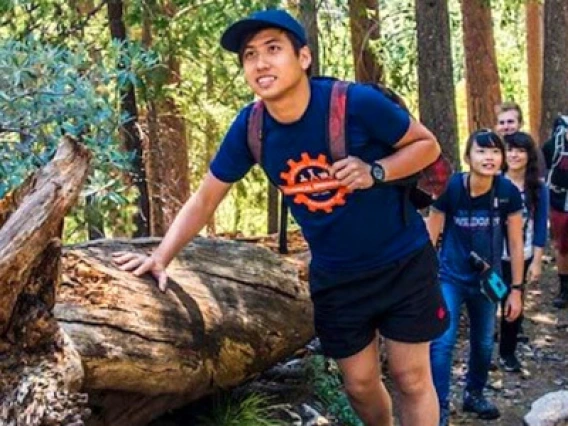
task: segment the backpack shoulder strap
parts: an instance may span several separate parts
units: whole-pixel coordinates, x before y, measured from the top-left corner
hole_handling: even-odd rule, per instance
[[[331,157],[334,162],[347,157],[346,125],[347,117],[347,92],[350,83],[338,80],[333,83],[332,88],[329,107],[329,119],[328,140]]]
[[[552,163],[552,167],[556,167],[560,161],[562,154],[565,149],[566,144],[565,143],[565,135],[566,131],[564,129],[560,129],[555,136],[555,145]]]
[[[463,189],[461,188],[465,188],[465,173],[455,173],[451,178],[448,184],[446,189],[448,200],[448,205],[450,205],[450,211],[445,213],[450,213],[452,216],[455,215],[460,199]]]
[[[328,138],[329,148],[333,162],[346,157],[348,153],[347,150],[347,93],[349,88],[350,82],[339,80],[333,81],[329,110]],[[373,83],[367,84],[380,92],[391,101],[409,113],[408,109],[401,97],[391,90],[381,84]]]
[[[496,176],[495,187],[495,200],[493,201],[498,209],[500,218],[501,226],[503,227],[505,236],[507,235],[506,229],[506,225],[508,217],[509,206],[511,201],[509,191],[506,190],[506,185],[503,184],[503,180],[507,179],[502,175]]]
[[[264,105],[263,101],[256,101],[253,105],[248,118],[247,129],[247,143],[254,160],[257,164],[261,164],[262,154],[263,121]]]

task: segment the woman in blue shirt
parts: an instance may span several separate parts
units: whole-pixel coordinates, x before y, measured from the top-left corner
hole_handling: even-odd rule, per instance
[[[504,143],[496,133],[488,130],[481,130],[471,134],[466,146],[465,161],[470,167],[470,173],[456,173],[451,179],[446,191],[434,204],[428,222],[428,228],[432,242],[436,242],[443,227],[443,237],[439,255],[440,265],[440,281],[450,317],[450,327],[443,335],[432,342],[431,349],[432,373],[439,400],[441,415],[440,425],[448,426],[452,355],[457,339],[462,304],[466,305],[469,322],[470,352],[463,403],[464,411],[476,412],[481,419],[495,419],[501,414],[495,405],[485,398],[483,391],[487,381],[494,343],[493,338],[497,305],[482,293],[480,284],[481,272],[472,260],[472,251],[480,257],[498,273],[500,273],[504,234],[507,234],[512,260],[512,289],[505,302],[505,313],[508,321],[514,321],[522,310],[521,295],[523,257],[522,224],[522,200],[518,189],[501,174],[505,155]]]
[[[541,274],[543,249],[546,243],[547,231],[548,203],[548,192],[546,186],[539,177],[539,161],[536,145],[531,136],[524,132],[515,132],[504,137],[507,149],[506,156],[507,167],[506,176],[520,191],[523,199],[523,229],[524,251],[524,272],[525,282],[537,282]],[[523,318],[521,314],[517,319],[511,322],[507,321],[502,316],[500,332],[500,351],[501,364],[504,370],[510,372],[517,372],[521,371],[521,365],[515,355],[519,333]],[[507,283],[511,284],[511,263],[507,245],[506,244],[502,264],[503,277]]]

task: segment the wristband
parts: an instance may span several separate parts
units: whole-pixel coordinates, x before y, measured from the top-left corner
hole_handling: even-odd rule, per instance
[[[523,291],[524,289],[524,284],[514,284],[512,285],[511,286],[511,290],[516,290]]]

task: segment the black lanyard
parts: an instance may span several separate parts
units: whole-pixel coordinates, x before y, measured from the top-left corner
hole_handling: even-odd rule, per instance
[[[494,178],[491,188],[490,193],[489,223],[490,243],[490,258],[488,261],[489,264],[493,266],[494,233],[493,229],[494,227],[493,220],[494,214],[495,192],[495,182],[496,178]],[[473,248],[473,236],[472,217],[473,203],[471,194],[470,175],[468,174],[466,178],[466,188],[468,203],[468,215],[469,235],[470,251],[474,251]]]

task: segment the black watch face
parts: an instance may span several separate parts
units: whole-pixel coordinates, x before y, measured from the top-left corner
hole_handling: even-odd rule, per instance
[[[381,165],[375,164],[372,167],[371,172],[374,179],[378,181],[383,181],[384,179],[384,170]]]

